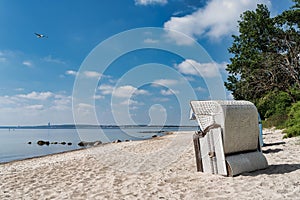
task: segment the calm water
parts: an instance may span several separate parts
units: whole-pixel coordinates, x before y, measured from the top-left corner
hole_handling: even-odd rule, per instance
[[[104,143],[114,141],[118,139],[122,141],[127,140],[142,140],[151,138],[154,135],[163,135],[163,133],[157,133],[162,130],[158,128],[150,128],[145,127],[141,128],[134,128],[118,129],[116,128],[110,129],[38,129],[0,129],[0,163],[6,162],[50,154],[83,148],[77,145],[81,141],[96,141],[100,140]],[[40,146],[36,142],[42,140],[52,142],[71,142],[72,145],[53,144]],[[177,131],[179,128],[164,128],[163,131]],[[179,130],[195,130],[195,127],[183,127]],[[28,142],[32,142],[32,144],[28,144]]]

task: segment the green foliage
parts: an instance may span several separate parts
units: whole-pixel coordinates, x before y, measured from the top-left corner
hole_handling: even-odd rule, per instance
[[[230,59],[231,63],[228,65],[226,70],[229,72],[228,82],[224,83],[228,90],[232,91],[233,95],[236,99],[241,99],[252,100],[260,96],[267,91],[266,84],[270,80],[268,76],[270,75],[266,69],[269,66],[264,64],[266,57],[263,53],[267,51],[267,48],[274,49],[271,51],[275,51],[274,47],[270,46],[272,38],[269,36],[275,34],[275,26],[274,20],[270,18],[270,13],[265,5],[258,5],[257,11],[247,11],[243,14],[239,23],[240,36],[233,36],[234,40],[232,47],[228,48],[229,52],[235,55],[234,57]]]
[[[286,119],[287,121],[289,107],[290,107],[292,103],[292,99],[290,95],[286,92],[278,91],[270,91],[267,95],[262,98],[258,99],[256,103],[258,109],[261,115],[261,117],[264,121],[264,127],[272,127],[274,126],[279,127],[283,127],[285,124]]]
[[[274,17],[270,17],[270,12],[265,5],[257,5],[256,11],[247,11],[242,14],[239,23],[239,35],[233,35],[234,40],[232,46],[227,50],[234,56],[230,59],[231,63],[227,65],[228,77],[225,86],[233,95],[236,100],[242,99],[254,102],[258,109],[263,120],[264,126],[274,126],[284,128],[287,126],[287,137],[292,136],[299,135],[300,129],[300,116],[297,116],[298,112],[294,109],[293,103],[300,101],[300,0],[293,0],[295,4],[293,7]]]
[[[293,99],[293,102],[296,102],[300,100],[300,90],[296,88],[291,88],[290,90],[290,94]]]
[[[288,114],[288,118],[289,117],[286,123],[287,128],[284,131],[284,133],[286,133],[284,137],[285,138],[289,137],[300,136],[300,101],[296,102],[298,103],[293,104]]]
[[[300,125],[294,125],[296,126],[288,127],[288,128],[284,130],[285,136],[284,134],[283,138],[289,138],[293,137],[300,136]]]
[[[265,5],[257,5],[256,11],[247,11],[243,13],[239,22],[239,30],[240,34],[237,36],[232,36],[234,40],[232,46],[228,49],[230,53],[234,55],[230,60],[232,62],[226,67],[229,74],[225,87],[231,91],[235,99],[243,99],[253,101],[257,101],[257,99],[265,97],[271,91],[277,90],[286,92],[290,95],[290,88],[293,87],[300,89],[300,65],[299,61],[300,45],[299,23],[300,19],[299,0],[295,0],[295,6],[292,8],[273,18],[270,17],[270,13],[268,9]]]
[[[269,93],[262,98],[260,98],[256,104],[257,104],[257,107],[261,114],[262,119],[265,119],[271,117],[269,116],[278,115],[286,115],[287,113],[287,108],[291,106],[292,102],[291,96],[286,92],[280,91],[270,91]]]

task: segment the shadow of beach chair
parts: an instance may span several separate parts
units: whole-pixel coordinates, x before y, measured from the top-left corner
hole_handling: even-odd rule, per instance
[[[256,108],[253,103],[246,101],[233,101],[191,101],[190,103],[194,118],[198,123],[201,129],[193,135],[197,167],[197,171],[200,171],[215,174],[219,174],[227,176],[234,176],[245,172],[249,172],[261,169],[267,168],[268,164],[266,159],[261,150],[259,132],[258,113]]]

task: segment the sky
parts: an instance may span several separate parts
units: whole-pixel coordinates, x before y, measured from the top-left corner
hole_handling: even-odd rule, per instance
[[[169,125],[195,125],[189,120],[190,100],[232,99],[230,92],[225,90],[223,84],[227,76],[225,68],[231,56],[227,50],[232,44],[232,35],[238,35],[238,21],[243,11],[255,9],[258,2],[268,6],[272,16],[276,15],[289,8],[293,3],[289,0],[208,0],[86,0],[0,0],[0,126],[9,125],[32,125],[59,124],[113,124],[122,125],[126,124]],[[38,38],[34,33],[42,34],[46,37]]]

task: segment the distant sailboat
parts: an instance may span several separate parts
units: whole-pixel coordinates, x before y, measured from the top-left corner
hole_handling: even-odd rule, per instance
[[[48,38],[48,36],[41,34],[37,33],[33,33],[38,37],[36,38]]]

